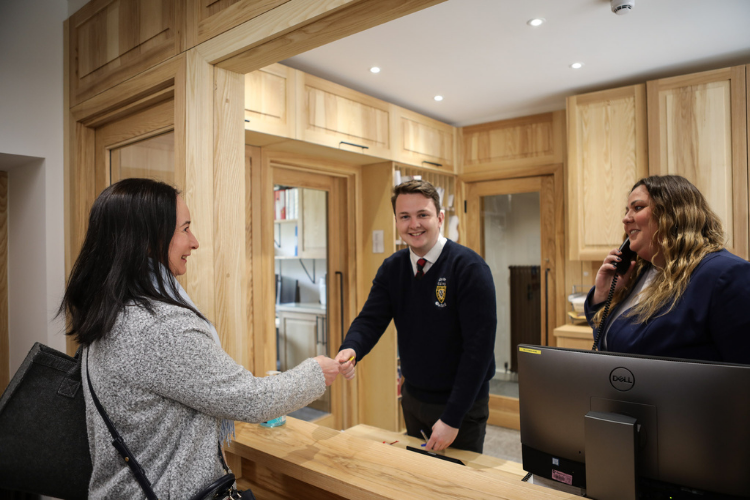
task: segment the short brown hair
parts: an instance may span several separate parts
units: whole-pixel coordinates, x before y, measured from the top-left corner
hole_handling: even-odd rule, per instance
[[[397,196],[404,194],[420,194],[432,200],[436,209],[436,214],[439,214],[441,210],[440,198],[437,190],[431,183],[421,180],[411,180],[398,185],[394,188],[391,200],[395,216],[395,207]]]

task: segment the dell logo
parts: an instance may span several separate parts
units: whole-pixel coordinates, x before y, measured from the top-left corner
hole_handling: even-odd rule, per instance
[[[617,391],[627,391],[633,388],[635,381],[633,373],[625,367],[617,367],[610,374],[610,383]]]

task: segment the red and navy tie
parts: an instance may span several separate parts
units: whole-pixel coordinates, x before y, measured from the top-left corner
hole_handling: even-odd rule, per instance
[[[420,279],[424,276],[424,272],[423,269],[425,265],[427,262],[424,258],[420,258],[417,262],[417,269],[416,276],[415,274],[416,279]]]

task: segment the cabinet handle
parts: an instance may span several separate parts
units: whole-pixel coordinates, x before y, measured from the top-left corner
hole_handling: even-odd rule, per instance
[[[432,162],[423,160],[422,163],[423,164],[431,165],[437,167],[441,167],[444,165],[434,162]]]
[[[344,302],[343,279],[343,274],[340,270],[335,272],[339,279],[340,303],[340,317],[341,339],[341,345],[344,341]]]
[[[342,141],[341,140],[339,144],[339,148],[340,150],[340,146],[343,144],[364,149],[369,149],[369,147],[367,146],[357,144],[349,142]]]

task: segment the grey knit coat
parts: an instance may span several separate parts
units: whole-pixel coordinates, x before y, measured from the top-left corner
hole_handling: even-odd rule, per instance
[[[279,376],[257,378],[238,364],[215,343],[205,321],[187,309],[155,302],[153,315],[141,307],[129,306],[120,314],[112,331],[88,348],[88,369],[85,354],[82,362],[89,445],[93,464],[89,493],[89,499],[145,499],[144,494],[126,465],[111,444],[112,439],[92,400],[85,377],[88,373],[97,396],[118,431],[143,468],[159,500],[188,498],[224,474],[218,455],[220,419],[237,420],[254,423],[265,421],[305,406],[325,392],[325,379],[319,364],[311,358]]]

